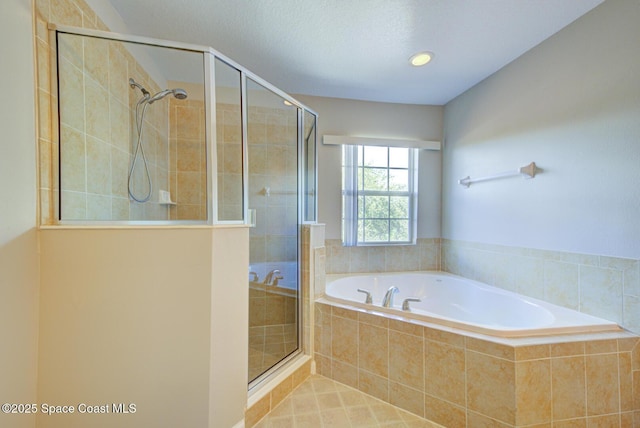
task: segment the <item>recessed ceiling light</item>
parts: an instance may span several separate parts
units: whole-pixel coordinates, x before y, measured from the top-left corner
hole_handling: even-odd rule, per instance
[[[431,61],[435,55],[431,52],[425,51],[416,54],[409,58],[411,65],[416,66],[416,67],[425,65]]]

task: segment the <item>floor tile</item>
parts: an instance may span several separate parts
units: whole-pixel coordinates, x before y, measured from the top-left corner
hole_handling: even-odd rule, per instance
[[[391,405],[352,388],[319,375],[312,375],[296,389],[254,427],[259,428],[352,428],[361,427],[408,428],[418,427],[423,428],[442,428],[441,426]]]

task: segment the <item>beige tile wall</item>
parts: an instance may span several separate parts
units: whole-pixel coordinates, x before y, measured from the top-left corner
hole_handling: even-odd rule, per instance
[[[51,78],[51,66],[52,48],[49,39],[50,35],[47,26],[49,22],[65,25],[106,30],[107,28],[83,0],[36,0],[34,10],[37,71],[38,149],[39,161],[40,215],[42,224],[51,224],[58,216],[58,135],[53,133],[58,129],[51,123],[57,115],[57,82]],[[84,109],[74,113],[75,122],[70,123],[60,131],[68,134],[70,143],[78,150],[71,152],[86,161],[84,150]],[[73,61],[63,61],[61,67],[65,67],[75,74],[76,80],[69,79],[67,83],[75,85],[74,94],[84,90],[80,84],[83,80],[84,68],[80,62],[85,47],[81,45],[74,48],[78,54]],[[73,215],[86,215],[86,183],[79,183],[78,193],[85,195],[69,202]],[[84,177],[84,171],[74,171],[80,176]],[[86,168],[86,165],[79,164],[78,169]],[[82,131],[72,132],[74,128]]]
[[[442,270],[506,289],[596,316],[611,320],[636,333],[640,333],[640,260],[512,247],[447,240],[442,240]]]
[[[633,427],[633,417],[640,427],[640,340],[636,337],[535,345],[505,345],[335,306],[315,303],[315,358],[318,373],[358,389],[420,416],[449,427],[470,427],[585,426]]]
[[[341,240],[329,239],[325,240],[326,252],[326,273],[331,274],[347,273],[412,271],[425,270],[440,270],[440,238],[419,238],[416,245],[396,246],[377,246],[343,247]]]
[[[169,189],[176,205],[170,207],[170,219],[181,220],[207,220],[207,189],[205,117],[205,110],[204,101],[194,100],[180,100],[169,97]]]
[[[312,310],[315,298],[315,294],[313,290],[313,277],[316,267],[314,257],[314,249],[311,243],[313,231],[311,225],[303,225],[301,228],[301,244],[300,263],[299,267],[301,274],[301,288],[302,310],[301,317],[303,336],[303,340],[302,347],[305,354],[313,356],[313,350],[310,346],[310,341],[312,337],[313,321]]]
[[[302,273],[301,295],[302,301],[302,322],[303,340],[302,347],[305,354],[313,356],[314,352],[313,347],[314,317],[313,305],[318,295],[316,288],[316,284],[324,284],[325,280],[325,247],[317,247],[318,243],[324,243],[324,225],[313,224],[306,224],[301,227],[302,232],[300,269]]]
[[[149,106],[145,114],[144,143],[154,189],[150,202],[141,204],[129,200],[127,185],[130,164],[137,139],[134,110],[141,93],[128,87],[128,78],[133,78],[154,94],[161,89],[121,43],[85,37],[65,35],[61,37],[59,72],[60,90],[64,97],[61,101],[60,139],[54,134],[57,128],[51,124],[57,117],[57,82],[50,74],[53,55],[46,24],[51,23],[109,31],[84,0],[37,0],[35,10],[38,87],[40,182],[41,210],[41,224],[54,224],[61,208],[62,219],[70,220],[165,220],[169,218],[168,206],[158,203],[158,189],[170,190],[175,200],[180,186],[182,203],[173,208],[172,218],[204,219],[203,186],[207,181],[189,171],[174,169],[170,188],[169,165],[169,103],[174,106],[172,114],[187,104],[201,114],[181,115],[171,132],[174,138],[187,139],[187,148],[193,148],[195,136],[187,133],[194,130],[204,142],[202,105],[191,101],[181,101],[169,98]],[[147,188],[146,177],[140,158],[132,179],[135,195],[144,196]],[[58,164],[62,169],[62,206],[58,207]],[[62,143],[60,160],[58,146],[59,139]],[[204,167],[199,163],[195,163],[200,171]],[[187,167],[194,168],[194,161]],[[170,160],[176,165],[176,157]]]
[[[60,137],[61,193],[61,218],[68,220],[167,220],[167,208],[158,204],[158,189],[168,189],[168,114],[167,103],[155,103],[147,107],[143,128],[144,146],[154,190],[150,201],[144,204],[130,202],[127,187],[130,160],[137,142],[137,131],[135,127],[135,106],[141,94],[130,89],[127,81],[130,76],[154,93],[160,89],[126,49],[122,43],[72,35],[61,35],[58,48],[61,59],[59,64],[60,104]],[[145,197],[148,187],[143,161],[139,158],[132,180],[134,193],[140,198]]]
[[[242,126],[240,104],[216,103],[217,126],[216,126],[218,190],[219,216],[219,220],[237,220],[243,218],[242,211],[243,206],[242,193]]]

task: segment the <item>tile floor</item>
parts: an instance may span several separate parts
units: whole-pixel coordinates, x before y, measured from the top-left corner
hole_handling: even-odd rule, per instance
[[[378,427],[443,428],[439,425],[421,418],[345,385],[319,375],[312,375],[287,397],[271,412],[257,424],[254,428],[323,428]]]

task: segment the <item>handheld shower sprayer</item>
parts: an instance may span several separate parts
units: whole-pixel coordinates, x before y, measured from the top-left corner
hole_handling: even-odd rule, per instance
[[[132,89],[138,88],[142,92],[142,96],[136,104],[135,113],[137,136],[137,141],[128,179],[128,191],[129,195],[134,201],[142,203],[149,201],[153,193],[153,189],[149,167],[144,150],[143,139],[143,133],[144,117],[148,106],[170,94],[179,100],[183,100],[187,98],[187,92],[183,89],[178,88],[172,89],[166,89],[159,92],[152,96],[142,85],[136,82],[133,78],[129,78],[129,84]],[[132,183],[139,152],[141,154],[148,185],[148,191],[144,197],[139,197],[135,195],[132,187]]]
[[[163,90],[157,93],[152,96],[142,85],[136,82],[133,78],[129,78],[129,84],[132,89],[137,88],[143,93],[143,99],[139,102],[145,101],[150,104],[163,98],[172,93],[176,99],[183,100],[187,98],[187,92],[183,89],[180,88],[168,89]]]
[[[172,94],[177,99],[182,100],[187,98],[187,94],[185,90],[178,88],[173,89],[166,89],[157,93],[148,100],[149,105],[150,104],[161,99],[170,94]]]

